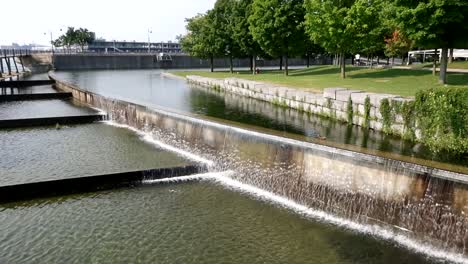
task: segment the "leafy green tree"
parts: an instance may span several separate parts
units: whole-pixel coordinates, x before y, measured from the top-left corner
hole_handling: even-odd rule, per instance
[[[230,63],[230,72],[233,73],[233,57],[238,57],[240,54],[240,48],[237,41],[235,39],[235,33],[234,35],[236,19],[235,16],[236,0],[217,0],[213,9],[210,11],[212,16],[211,24],[209,25],[214,33],[215,41],[216,45],[215,46],[218,54],[228,56]]]
[[[353,51],[354,47],[351,42],[354,38],[352,30],[348,30],[346,21],[349,10],[354,3],[354,0],[343,1],[335,0],[305,0],[304,4],[306,11],[306,16],[305,29],[312,41],[319,44],[331,53],[337,53],[341,55],[341,77],[346,78],[345,67],[345,54]]]
[[[186,28],[188,32],[185,36],[181,37],[180,42],[181,46],[184,51],[192,56],[206,59],[210,59],[210,69],[212,73],[214,70],[214,57],[218,55],[219,50],[217,41],[216,40],[215,32],[212,26],[212,12],[209,12],[205,14],[200,14],[192,18],[186,20],[187,23]]]
[[[84,50],[84,46],[85,46],[95,40],[95,33],[88,30],[89,29],[80,28],[76,30],[74,27],[68,27],[66,32],[57,39],[53,41],[55,47],[66,47],[66,48],[69,52],[74,45],[80,46],[82,52]]]
[[[385,55],[391,58],[392,58],[392,65],[394,65],[394,58],[396,57],[400,57],[404,58],[407,53],[409,52],[412,47],[412,41],[410,41],[407,37],[402,34],[400,30],[396,29],[395,29],[392,33],[390,37],[385,38],[386,45],[385,48]]]
[[[395,4],[397,8],[397,20],[404,34],[416,42],[416,45],[427,48],[442,48],[439,83],[443,84],[447,84],[447,70],[448,50],[455,47],[460,48],[468,47],[468,1],[464,0],[422,0],[418,1],[410,0],[395,0]]]
[[[233,13],[234,21],[233,36],[237,43],[239,47],[241,52],[245,55],[250,57],[251,61],[251,65],[250,65],[252,73],[255,74],[256,64],[256,57],[260,55],[264,55],[262,50],[259,45],[254,39],[249,29],[249,24],[248,19],[252,13],[252,6],[253,0],[240,0],[235,2]]]
[[[305,0],[306,17],[305,28],[312,41],[319,44],[329,52],[340,54],[341,75],[342,79],[346,77],[345,55],[351,53],[361,51],[374,52],[384,47],[383,46],[382,22],[380,18],[380,12],[382,8],[383,0]]]
[[[74,42],[81,47],[81,51],[84,51],[84,47],[95,40],[95,33],[83,28],[79,28],[79,29],[75,31],[75,38]]]
[[[284,56],[285,60],[285,74],[289,75],[288,58],[291,56],[302,54],[304,50],[305,35],[303,27],[304,15],[303,0],[254,0],[252,6],[252,13],[248,20],[250,25],[249,28],[254,39],[266,53],[274,57]]]

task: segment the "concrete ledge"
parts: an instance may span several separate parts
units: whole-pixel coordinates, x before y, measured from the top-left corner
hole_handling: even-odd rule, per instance
[[[58,117],[32,118],[20,119],[16,119],[0,120],[0,128],[14,128],[25,127],[42,126],[46,126],[58,124],[62,125],[75,124],[92,123],[92,122],[105,120],[108,118],[104,115],[95,114],[97,115],[68,116]]]
[[[24,94],[18,94],[0,95],[0,102],[19,101],[39,100],[54,99],[67,99],[72,98],[72,93],[68,92],[61,92],[59,93],[46,93]]]
[[[93,192],[113,189],[118,188],[127,188],[142,185],[142,181],[183,176],[199,173],[206,171],[205,166],[191,165],[181,167],[153,169],[144,170],[101,175],[87,176],[74,178],[46,181],[5,186],[0,186],[0,203],[4,203],[32,199],[37,198],[50,197],[80,193]]]
[[[34,86],[49,85],[53,84],[56,82],[53,80],[32,80],[28,81],[6,81],[0,82],[0,88],[7,88],[12,87],[17,88]]]

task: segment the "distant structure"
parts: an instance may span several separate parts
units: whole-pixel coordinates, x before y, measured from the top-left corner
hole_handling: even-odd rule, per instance
[[[435,53],[434,49],[430,50],[417,50],[408,52],[409,60],[422,62],[426,62],[426,58],[429,57],[433,57]],[[453,52],[453,59],[456,60],[468,60],[468,49],[454,49]],[[437,55],[441,54],[441,49],[437,49]],[[440,60],[440,56],[439,55],[439,60]]]
[[[51,45],[47,46],[36,44],[27,44],[21,45],[17,43],[13,43],[10,45],[0,45],[0,49],[9,50],[7,49],[24,50],[43,51],[49,50],[51,49]]]
[[[180,43],[170,42],[159,42],[155,43],[141,42],[114,41],[96,40],[89,44],[87,50],[88,52],[105,53],[147,53],[149,52],[154,53],[177,54],[183,54]]]

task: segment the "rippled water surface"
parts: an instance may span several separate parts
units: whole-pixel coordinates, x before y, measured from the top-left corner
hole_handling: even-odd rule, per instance
[[[38,181],[49,179],[58,179],[90,175],[94,175],[166,167],[180,166],[188,163],[185,159],[146,143],[135,133],[127,129],[115,127],[101,123],[64,127],[60,129],[53,127],[9,130],[0,130],[0,185]]]
[[[175,185],[153,186],[33,201],[1,205],[0,210],[0,262],[5,263],[210,263],[367,263],[399,263],[403,264],[432,263],[428,259],[387,242],[302,218],[285,209],[261,202],[239,193],[230,191],[219,185],[204,182]]]
[[[53,89],[51,85],[42,85],[38,86],[34,86],[18,88],[0,88],[0,95],[17,94],[28,94],[47,93],[54,93],[58,92],[54,89]]]
[[[463,165],[468,165],[468,159],[446,153],[433,153],[423,145],[403,140],[399,138],[374,131],[311,115],[292,110],[286,110],[261,101],[239,96],[211,91],[205,88],[189,85],[183,80],[162,77],[159,70],[130,70],[100,71],[79,71],[57,72],[58,77],[73,83],[84,89],[106,96],[149,106],[162,107],[221,119],[273,130],[299,136],[305,141],[315,141],[319,138],[326,138],[326,142],[332,142],[351,146],[355,149],[369,149],[375,151],[392,153],[400,155]]]
[[[83,107],[73,103],[72,101],[56,100],[38,100],[36,101],[24,101],[4,102],[0,103],[0,119],[12,119],[35,118],[53,117],[62,116],[73,116],[97,114],[97,111],[92,109]]]

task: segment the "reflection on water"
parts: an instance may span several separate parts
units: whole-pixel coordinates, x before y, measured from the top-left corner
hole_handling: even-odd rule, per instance
[[[162,77],[158,70],[124,70],[120,71],[85,71],[57,72],[58,77],[69,81],[90,91],[107,96],[149,106],[157,106],[241,123],[275,130],[301,136],[303,141],[313,141],[318,137],[325,138],[327,142],[335,142],[350,145],[356,147],[400,154],[401,155],[456,164],[468,165],[468,159],[464,157],[454,156],[447,153],[434,153],[430,151],[423,145],[403,140],[399,138],[374,131],[311,115],[292,110],[283,109],[264,102],[230,94],[214,92],[204,88],[188,85],[185,81],[181,80]]]
[[[132,189],[71,196],[45,200],[40,200],[2,205],[0,209],[0,260],[4,263],[135,263],[326,263],[365,263],[382,264],[403,263],[412,264],[437,262],[388,242],[303,218],[287,210],[254,200],[247,196],[227,190],[216,184],[204,182],[179,185],[150,186]]]
[[[167,167],[186,166],[188,162],[184,159],[143,142],[138,136],[131,131],[102,124],[89,124],[77,126],[62,127],[58,130],[54,127],[44,128],[34,128],[10,130],[0,130],[0,185],[6,185],[47,180],[52,180],[84,176]]]

